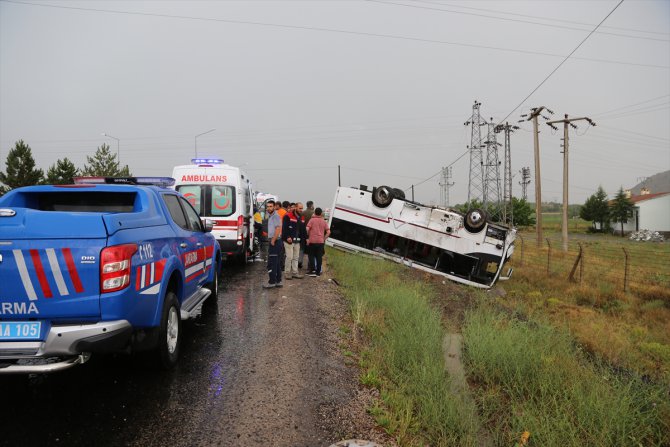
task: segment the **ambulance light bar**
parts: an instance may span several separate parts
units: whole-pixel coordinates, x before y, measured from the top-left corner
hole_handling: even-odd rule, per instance
[[[117,184],[140,185],[152,185],[166,188],[175,185],[175,179],[170,177],[74,177],[74,184]]]
[[[210,158],[195,158],[190,161],[194,164],[199,164],[197,165],[204,164],[223,164],[224,160],[222,159]]]

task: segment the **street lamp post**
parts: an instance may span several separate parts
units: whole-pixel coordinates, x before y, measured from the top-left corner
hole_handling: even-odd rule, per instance
[[[120,167],[120,139],[118,138],[105,133],[103,133],[100,135],[110,138],[115,139],[117,142],[117,161],[119,164]]]
[[[199,157],[198,156],[197,147],[197,139],[198,137],[214,131],[217,129],[211,129],[207,131],[194,136],[194,146],[195,158]]]

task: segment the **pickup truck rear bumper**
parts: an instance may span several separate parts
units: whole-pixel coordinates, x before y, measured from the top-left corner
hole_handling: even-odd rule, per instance
[[[45,340],[41,341],[0,342],[0,374],[24,373],[44,373],[53,372],[68,368],[87,361],[91,352],[110,352],[121,349],[127,344],[132,334],[132,327],[127,320],[116,320],[89,324],[52,326]]]

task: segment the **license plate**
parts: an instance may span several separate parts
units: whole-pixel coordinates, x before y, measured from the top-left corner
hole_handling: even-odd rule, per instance
[[[36,340],[40,338],[41,330],[41,322],[0,322],[0,340],[4,341],[13,340]]]

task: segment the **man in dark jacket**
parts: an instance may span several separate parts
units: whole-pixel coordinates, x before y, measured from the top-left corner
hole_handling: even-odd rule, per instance
[[[298,260],[300,249],[300,245],[301,241],[299,225],[299,219],[294,210],[290,210],[283,218],[282,235],[282,239],[284,242],[284,247],[286,254],[286,260],[284,274],[285,279],[299,278],[300,279],[304,277],[298,273]]]

